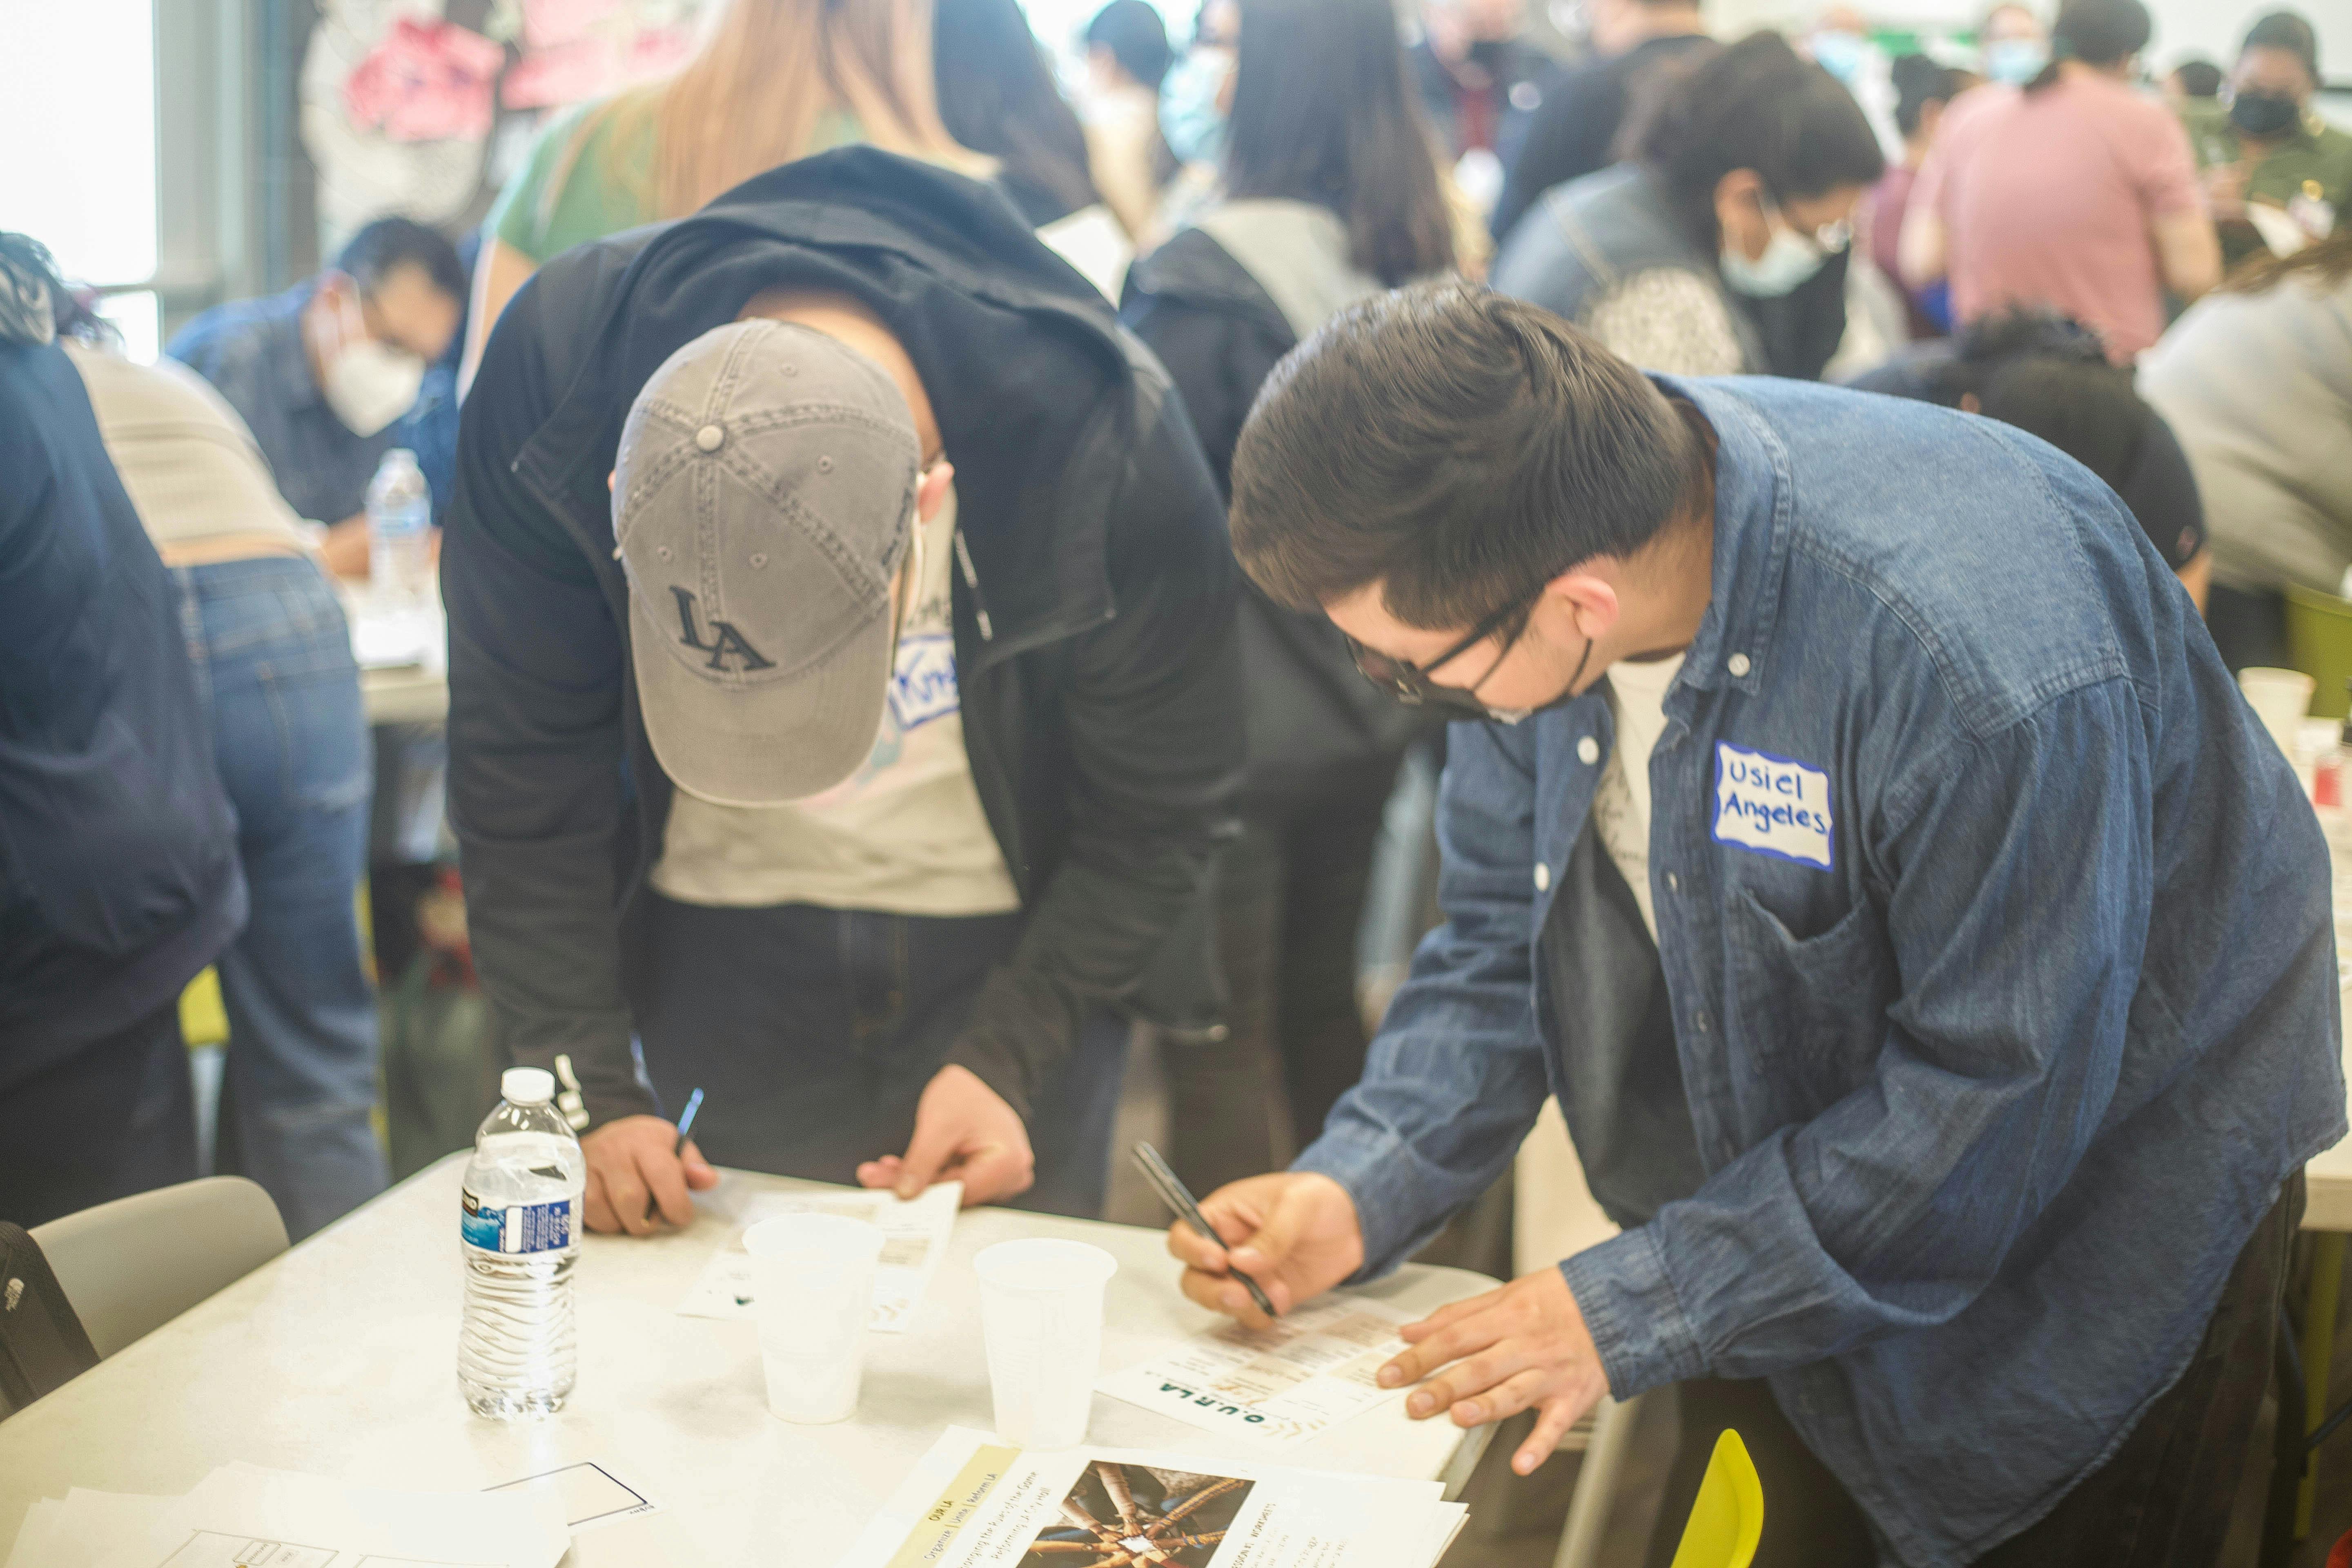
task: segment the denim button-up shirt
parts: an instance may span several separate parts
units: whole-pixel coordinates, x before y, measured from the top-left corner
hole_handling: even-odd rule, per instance
[[[216,306],[195,318],[168,344],[168,353],[205,376],[237,411],[252,432],[287,502],[301,517],[330,524],[342,522],[362,511],[367,488],[387,449],[415,444],[405,419],[369,436],[360,436],[345,426],[328,403],[304,349],[301,316],[316,288],[307,281],[277,296]]]
[[[1869,1513],[1895,1561],[1939,1568],[1969,1561],[2047,1512],[2186,1367],[2241,1247],[2288,1175],[2346,1130],[2327,850],[2291,770],[2244,705],[2184,594],[2111,491],[2050,446],[1995,422],[1901,401],[1775,380],[1659,381],[1697,405],[1719,437],[1711,602],[1664,707],[1668,724],[1652,759],[1651,879],[1686,1120],[1651,1110],[1655,1178],[1685,1184],[1642,1224],[1560,1264],[1620,1397],[1685,1377],[1768,1377],[1790,1421]],[[1674,1082],[1674,1075],[1592,1060],[1658,1036],[1553,991],[1541,945],[1567,869],[1581,847],[1611,728],[1597,692],[1517,725],[1455,724],[1440,812],[1445,924],[1424,942],[1356,1087],[1297,1164],[1339,1179],[1357,1202],[1371,1275],[1391,1268],[1504,1168],[1549,1090],[1577,1128],[1584,1086]],[[1642,1149],[1612,1153],[1621,1184]]]

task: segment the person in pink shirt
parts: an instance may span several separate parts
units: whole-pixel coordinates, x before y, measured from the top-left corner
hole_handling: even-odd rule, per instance
[[[1915,289],[1948,276],[1956,320],[1966,321],[2008,305],[2053,308],[2095,326],[2116,363],[2128,363],[2162,334],[2168,291],[2185,303],[2220,280],[2220,252],[2184,129],[2165,105],[2128,86],[2137,56],[2152,34],[2148,13],[2139,0],[2066,0],[2053,27],[2051,64],[2021,89],[1993,84],[1965,93],[1952,103],[1911,194],[1899,245],[1900,271]]]

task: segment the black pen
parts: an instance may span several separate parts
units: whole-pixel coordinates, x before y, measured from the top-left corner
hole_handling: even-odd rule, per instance
[[[1165,1204],[1205,1240],[1223,1246],[1222,1239],[1203,1216],[1192,1194],[1154,1147],[1146,1141],[1136,1144],[1133,1158]],[[1279,1316],[1268,1296],[1251,1276],[1229,1264],[1226,1272],[1244,1285],[1255,1304],[1270,1319]]]
[[[698,1087],[692,1090],[684,1107],[677,1123],[677,1133],[674,1148],[674,1157],[681,1159],[689,1138],[690,1129],[704,1098],[704,1090]],[[658,1200],[649,1194],[646,1214],[647,1219],[654,1219],[658,1212]]]

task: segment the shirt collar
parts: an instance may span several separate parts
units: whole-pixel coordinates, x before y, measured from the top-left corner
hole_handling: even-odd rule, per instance
[[[1750,693],[1761,689],[1769,659],[1789,543],[1791,499],[1789,454],[1778,437],[1727,382],[1657,375],[1651,378],[1664,392],[1692,403],[1717,434],[1713,552],[1709,604],[1686,654],[1680,683],[1705,689],[1727,685]]]

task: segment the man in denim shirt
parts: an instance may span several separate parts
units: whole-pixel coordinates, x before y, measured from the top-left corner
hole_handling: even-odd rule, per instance
[[[2326,849],[2291,772],[2239,698],[2184,594],[2110,490],[2054,448],[1990,420],[1793,383],[1646,378],[1539,309],[1454,283],[1384,297],[1344,313],[1275,372],[1236,451],[1232,528],[1244,568],[1278,601],[1328,612],[1375,680],[1457,710],[1440,818],[1446,924],[1424,943],[1356,1088],[1290,1172],[1234,1183],[1203,1205],[1226,1247],[1171,1231],[1194,1300],[1258,1321],[1229,1265],[1258,1279],[1278,1308],[1392,1268],[1506,1167],[1547,1092],[1558,1095],[1594,1189],[1622,1235],[1413,1327],[1383,1383],[1427,1379],[1407,1408],[1469,1426],[1538,1407],[1525,1473],[1599,1395],[1683,1384],[1686,1448],[1666,1510],[1676,1525],[1717,1430],[1737,1426],[1765,1473],[1767,1563],[2210,1564],[2220,1548],[2264,1385],[2305,1162],[2346,1128]],[[1613,748],[1643,745],[1646,768],[1612,768]]]

